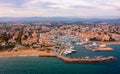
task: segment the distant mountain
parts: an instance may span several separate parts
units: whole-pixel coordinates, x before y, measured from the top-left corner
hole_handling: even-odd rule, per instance
[[[80,18],[66,17],[0,17],[0,22],[38,22],[51,21],[59,21],[63,22],[61,21],[73,22],[77,22],[90,21],[100,21],[107,20],[108,21],[107,19],[93,18],[92,19]],[[120,19],[110,19],[109,21],[120,21]]]

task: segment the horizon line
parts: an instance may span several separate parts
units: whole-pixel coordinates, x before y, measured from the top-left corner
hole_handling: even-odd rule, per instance
[[[4,17],[0,17],[1,18],[76,18],[81,19],[79,18],[84,19],[120,19],[120,17],[80,17],[68,16],[6,16]]]

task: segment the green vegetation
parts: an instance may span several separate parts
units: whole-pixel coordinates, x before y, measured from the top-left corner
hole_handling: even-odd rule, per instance
[[[20,29],[18,36],[16,40],[17,42],[21,44],[21,38],[23,34],[23,29],[24,28]]]
[[[4,40],[8,43],[9,38],[10,40],[10,35],[4,35],[3,37],[3,41]]]
[[[5,46],[0,45],[0,51],[2,51],[13,50],[11,49],[15,47],[15,45],[3,45]]]
[[[10,35],[6,34],[4,34],[4,35],[0,37],[0,42],[4,41],[8,43],[8,40],[12,37]]]
[[[0,43],[1,43],[0,47],[0,51],[2,51],[13,50],[11,49],[15,47],[15,44],[11,43],[8,43],[8,40],[12,37],[8,34],[4,34],[4,35],[0,37]]]

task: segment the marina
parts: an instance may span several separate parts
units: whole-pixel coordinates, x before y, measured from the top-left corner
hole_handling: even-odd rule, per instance
[[[76,57],[66,56],[68,55],[72,55],[73,53],[72,52],[76,51],[78,52],[77,55],[81,54],[77,51],[78,50],[80,51],[82,49],[78,49],[76,48],[77,50],[73,50],[74,48],[73,47],[78,47],[79,48],[80,46],[74,43],[73,43],[70,49],[62,49],[62,50],[59,55],[56,56],[61,59],[65,62],[72,63],[85,63],[98,62],[103,62],[116,60],[117,59],[113,56],[109,56],[101,57],[100,55],[95,57],[96,56],[89,57],[88,55],[84,57],[83,55],[81,58],[79,57],[80,58]],[[87,49],[83,49],[85,51],[87,51]],[[91,52],[94,53],[96,52]],[[76,54],[75,52],[74,54]],[[81,45],[81,47],[82,47],[82,46]],[[73,48],[73,49],[72,50],[72,48]],[[85,53],[84,52],[84,54],[85,54]]]

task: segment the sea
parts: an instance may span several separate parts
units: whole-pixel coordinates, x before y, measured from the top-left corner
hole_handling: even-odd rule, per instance
[[[30,56],[26,57],[28,56],[20,57],[0,57],[0,74],[120,74],[120,45],[109,45],[110,48],[111,46],[114,50],[115,51],[111,51],[107,52],[109,51],[103,52],[104,51],[94,52],[90,51],[79,45],[73,44],[75,50],[77,50],[77,52],[75,53],[70,54],[67,56],[75,58],[73,57],[75,57],[79,58],[88,56],[91,57],[95,57],[100,56],[104,57],[111,56],[115,56],[117,59],[114,61],[105,62],[93,63],[66,63],[60,59],[55,57],[42,57]]]

